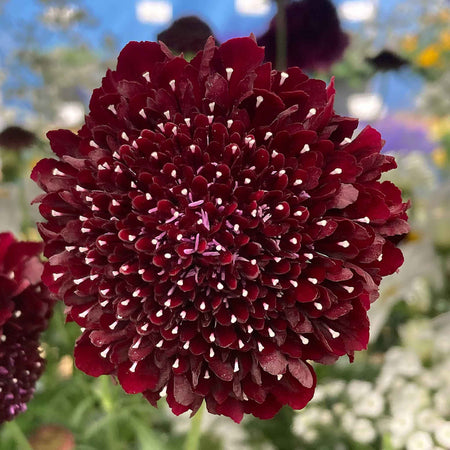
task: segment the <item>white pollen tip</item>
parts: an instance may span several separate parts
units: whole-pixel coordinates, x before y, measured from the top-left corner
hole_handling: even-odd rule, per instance
[[[350,243],[346,240],[339,242],[336,244],[344,248],[348,248],[350,245]]]
[[[256,107],[257,109],[260,105],[264,100],[265,99],[261,96],[257,96],[256,99]]]
[[[173,92],[175,92],[176,85],[176,81],[175,80],[171,80],[169,83],[170,86]]]
[[[227,80],[230,81],[232,74],[234,70],[234,69],[229,67],[225,69],[227,76]]]
[[[281,72],[280,77],[280,86],[282,86],[286,80],[289,76],[290,75],[285,72]]]

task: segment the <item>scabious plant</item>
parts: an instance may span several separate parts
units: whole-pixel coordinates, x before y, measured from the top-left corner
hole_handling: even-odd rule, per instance
[[[49,293],[41,281],[43,267],[38,257],[42,249],[42,243],[18,242],[11,233],[0,233],[0,423],[11,420],[18,414],[26,410],[28,401],[32,398],[37,380],[43,372],[44,362],[39,351],[39,338],[42,331],[46,329],[52,309],[53,301],[49,298]]]
[[[195,412],[204,400],[210,413],[227,415],[238,423],[246,412],[265,419],[272,417],[285,404],[301,410],[313,396],[316,380],[310,360],[327,363],[366,347],[369,333],[367,310],[377,297],[380,278],[397,270],[403,258],[394,242],[409,229],[399,190],[389,182],[378,182],[381,173],[395,167],[394,157],[379,153],[383,143],[378,132],[368,126],[353,140],[357,120],[336,115],[333,110],[334,87],[308,77],[296,66],[282,73],[272,69],[270,63],[263,64],[264,52],[251,37],[233,39],[216,48],[213,38],[190,62],[172,54],[163,43],[130,42],[120,54],[116,71],[108,71],[100,87],[94,91],[85,124],[77,134],[62,129],[48,134],[56,159],[43,159],[33,170],[32,177],[45,192],[38,200],[45,222],[38,224],[48,259],[43,276],[44,283],[67,305],[67,317],[81,326],[82,333],[75,346],[76,367],[93,376],[113,374],[127,393],[142,393],[153,405],[167,391],[167,402],[176,415],[188,410]]]

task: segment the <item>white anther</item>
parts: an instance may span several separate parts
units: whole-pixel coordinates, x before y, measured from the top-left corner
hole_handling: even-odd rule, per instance
[[[176,81],[175,80],[171,80],[170,82],[169,80],[169,84],[173,92],[175,92],[176,85]]]
[[[326,220],[322,220],[318,222],[317,221],[317,225],[322,226],[326,226],[327,222]]]
[[[344,248],[348,248],[350,245],[350,243],[346,240],[339,242],[336,244]]]
[[[296,179],[294,183],[292,184],[295,186],[301,185],[303,182],[301,179]]]
[[[331,173],[330,171],[330,175],[341,174],[342,174],[342,170],[341,168],[338,168],[334,169]]]
[[[310,146],[307,144],[305,144],[300,152],[302,154],[310,151]]]
[[[170,111],[168,110],[164,112],[165,117],[168,119],[170,119]]]
[[[264,347],[262,343],[260,342],[258,342],[258,349],[261,353],[264,349]]]
[[[313,116],[317,113],[317,110],[315,108],[311,108],[308,113],[306,117],[307,119]]]
[[[150,75],[148,71],[146,72],[145,72],[141,75],[147,80],[145,81],[150,82]]]
[[[235,315],[231,315],[231,323],[236,323],[237,319]]]
[[[262,102],[263,102],[264,98],[261,96],[257,96],[256,99],[256,107],[257,109]]]
[[[317,310],[319,310],[319,311],[323,309],[323,305],[322,304],[318,302],[315,302],[313,303]]]
[[[268,333],[271,338],[275,337],[275,332],[270,328],[268,328]]]
[[[302,335],[300,335],[300,338],[303,344],[305,345],[309,343],[309,339]]]
[[[130,372],[134,373],[136,370],[136,368],[138,363],[137,361],[133,363],[129,369]]]
[[[298,288],[298,282],[295,280],[290,280],[290,282],[292,285],[292,286],[296,288],[297,286]]]
[[[234,70],[234,69],[229,67],[225,69],[227,76],[227,80],[230,81],[232,74]]]
[[[290,75],[285,72],[281,72],[280,77],[280,86],[282,86],[287,78],[290,77],[288,76]]]
[[[175,369],[179,367],[179,359],[177,358],[173,364],[172,367]]]
[[[121,135],[122,139],[126,140],[124,141],[129,141],[129,138],[126,132],[124,130]]]
[[[314,278],[310,277],[312,278],[308,278],[308,282],[309,281],[313,284],[317,284],[318,282],[319,281],[315,278]]]
[[[55,176],[64,176],[67,175],[59,170],[60,169],[55,168],[52,171],[52,175]]]

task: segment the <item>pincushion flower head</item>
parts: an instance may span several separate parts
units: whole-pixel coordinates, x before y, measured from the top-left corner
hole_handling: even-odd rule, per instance
[[[389,182],[378,182],[381,173],[396,166],[391,156],[379,154],[383,143],[378,132],[369,127],[351,141],[358,120],[337,116],[333,111],[334,87],[308,77],[295,67],[281,73],[262,63],[265,51],[251,38],[235,38],[216,48],[213,39],[189,63],[181,57],[174,57],[163,43],[131,42],[121,51],[116,71],[108,71],[99,89],[94,90],[85,124],[77,134],[62,129],[48,134],[56,158],[39,161],[31,177],[41,186],[40,211],[46,221],[39,226],[48,259],[42,279],[66,303],[68,318],[79,324],[83,331],[75,346],[76,366],[91,375],[113,374],[127,393],[142,393],[153,405],[165,391],[173,412],[196,411],[204,399],[209,411],[241,421],[244,413],[270,419],[285,403],[296,409],[303,408],[314,394],[315,376],[309,360],[328,363],[367,346],[369,326],[366,312],[376,297],[381,277],[397,270],[403,259],[395,244],[396,236],[407,232],[406,216],[399,190]]]
[[[26,410],[27,403],[31,398],[34,392],[36,382],[42,373],[44,366],[39,350],[39,337],[41,332],[46,329],[51,312],[53,303],[50,299],[48,291],[40,280],[43,268],[38,256],[42,249],[42,244],[29,242],[18,242],[11,233],[0,233],[0,423],[10,420],[19,413]]]

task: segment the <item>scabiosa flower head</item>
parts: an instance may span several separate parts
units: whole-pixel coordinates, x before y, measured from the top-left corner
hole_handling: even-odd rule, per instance
[[[313,70],[327,68],[333,63],[341,58],[349,43],[349,36],[342,31],[336,9],[330,0],[302,0],[289,3],[286,8],[287,48],[287,60],[288,66],[297,66],[303,69]],[[276,16],[271,22],[267,31],[258,38],[258,44],[265,47],[265,55],[266,61],[275,62],[276,58],[276,39],[277,29]]]
[[[355,140],[350,139],[358,121],[333,114],[334,88],[309,78],[295,67],[281,73],[262,63],[265,53],[252,38],[235,38],[216,48],[212,38],[190,63],[172,55],[162,43],[131,42],[121,51],[116,71],[108,71],[99,89],[94,90],[85,124],[77,135],[65,130],[49,132],[51,145],[58,158],[39,161],[31,176],[46,193],[39,199],[41,212],[46,221],[39,226],[48,259],[42,279],[66,303],[68,316],[84,329],[75,347],[75,365],[90,375],[114,374],[127,393],[142,393],[153,405],[167,388],[167,402],[175,413],[197,410],[204,398],[210,412],[241,420],[244,413],[270,419],[285,403],[299,410],[312,398],[316,380],[309,359],[327,363],[366,347],[368,339],[367,309],[375,298],[381,277],[395,271],[403,261],[391,238],[407,231],[405,208],[398,189],[390,183],[378,183],[380,173],[396,166],[392,157],[380,154],[382,142],[379,134],[368,126]]]
[[[42,249],[42,243],[17,242],[11,233],[0,233],[0,423],[10,420],[19,413],[26,410],[26,404],[31,398],[34,392],[36,382],[43,370],[44,362],[39,353],[39,335],[46,328],[51,311],[52,303],[47,290],[40,280],[43,268],[38,256]]]

